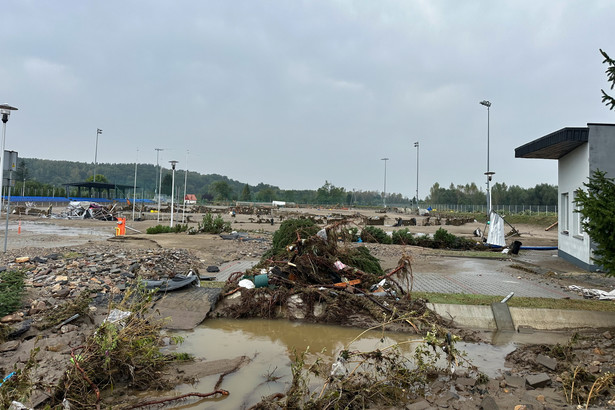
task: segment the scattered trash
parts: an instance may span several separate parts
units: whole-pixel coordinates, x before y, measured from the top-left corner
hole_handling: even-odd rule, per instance
[[[144,280],[142,281],[147,289],[157,289],[164,292],[172,291],[184,288],[191,285],[198,286],[200,285],[198,276],[193,274],[191,271],[188,275],[177,275],[170,279],[158,280]]]
[[[255,283],[248,279],[241,279],[238,284],[238,286],[244,288],[248,289],[252,289],[255,288]]]
[[[583,297],[587,299],[610,300],[615,300],[615,289],[608,292],[598,289],[593,289],[583,288],[579,286],[575,285],[570,285],[568,288],[573,291],[579,292]]]
[[[214,272],[219,272],[220,270],[218,266],[208,266],[206,269],[206,271],[211,273]]]

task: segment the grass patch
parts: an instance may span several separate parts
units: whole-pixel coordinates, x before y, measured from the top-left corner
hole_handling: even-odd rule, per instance
[[[615,304],[607,301],[580,299],[563,299],[541,298],[517,297],[515,296],[507,302],[510,307],[537,308],[552,309],[575,310],[599,311],[608,312],[615,312]],[[494,302],[499,302],[507,295],[498,296],[455,293],[451,294],[423,292],[412,292],[412,297],[425,299],[432,303],[439,303],[469,305],[489,305]]]

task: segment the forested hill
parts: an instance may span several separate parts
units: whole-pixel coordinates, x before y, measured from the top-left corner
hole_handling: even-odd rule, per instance
[[[21,167],[21,159],[25,163],[27,179],[59,187],[67,183],[82,182],[94,175],[94,164],[79,162],[30,158],[20,158],[19,164]],[[189,171],[187,181],[187,192],[200,195],[206,193],[211,184],[217,181],[223,181],[227,183],[233,192],[241,192],[246,184],[217,174],[204,175]],[[133,186],[134,181],[135,164],[118,163],[118,164],[99,163],[96,170],[97,174],[102,175],[111,183]],[[137,164],[137,186],[148,192],[154,193],[158,168],[151,164]],[[176,172],[176,185],[183,187],[185,175],[183,170]],[[166,176],[172,174],[168,168],[162,168],[163,183]]]

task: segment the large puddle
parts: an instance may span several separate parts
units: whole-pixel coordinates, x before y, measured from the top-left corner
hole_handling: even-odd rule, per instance
[[[259,402],[262,397],[288,390],[291,380],[291,361],[296,353],[305,352],[309,347],[309,352],[306,356],[307,362],[313,362],[317,356],[327,360],[335,357],[341,349],[368,351],[403,342],[402,351],[410,355],[422,338],[412,335],[387,332],[371,331],[354,340],[362,333],[361,329],[291,322],[283,320],[242,320],[210,319],[192,331],[178,333],[186,339],[178,349],[209,360],[230,359],[245,355],[251,358],[251,362],[232,374],[226,376],[220,388],[230,391],[230,396],[213,400],[205,400],[192,404],[186,403],[179,408],[192,409],[238,409],[247,408]],[[493,333],[492,338],[493,344],[480,343],[476,344],[458,343],[456,348],[467,353],[467,359],[492,379],[506,370],[504,364],[505,356],[514,349],[518,343],[563,343],[569,338],[564,334],[546,334]],[[176,393],[198,392],[205,393],[213,391],[219,375],[202,378],[196,385],[184,385],[177,388]]]

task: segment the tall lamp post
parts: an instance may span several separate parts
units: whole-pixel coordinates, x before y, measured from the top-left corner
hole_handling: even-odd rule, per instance
[[[3,172],[4,168],[4,156],[6,136],[6,124],[8,121],[11,111],[19,109],[11,106],[6,103],[4,104],[0,104],[0,113],[2,118],[3,128],[1,145],[0,160],[0,214],[1,216],[3,198],[2,195],[3,194],[4,178]]]
[[[96,182],[97,168],[97,155],[98,137],[101,133],[102,135],[102,129],[98,129],[97,127],[96,137],[95,154],[95,165],[94,170],[93,181],[91,182]]]
[[[170,225],[171,229],[173,227],[174,215],[174,190],[175,184],[174,182],[176,165],[179,161],[172,160],[170,161],[169,161],[172,167],[172,182],[171,203],[171,210]]]
[[[390,159],[388,158],[384,158],[380,159],[383,160],[385,165],[384,166],[384,187],[383,204],[384,208],[386,209],[386,179],[387,161]]]
[[[157,153],[157,162],[158,172],[156,178],[157,178],[157,182],[155,190],[156,190],[158,198],[157,199],[157,220],[159,223],[160,219],[160,207],[161,203],[160,199],[161,181],[161,167],[159,164],[159,152],[165,150],[161,148],[155,148],[155,149]]]
[[[186,153],[186,165],[185,172],[184,189],[182,213],[182,223],[185,223],[185,216],[186,202],[187,186],[187,182],[188,162],[188,158],[189,150],[187,150]]]
[[[491,213],[492,208],[491,197],[491,189],[490,184],[492,177],[495,173],[490,171],[490,160],[489,162],[490,154],[490,113],[491,101],[484,100],[479,103],[487,108],[487,112],[488,116],[487,121],[487,171],[484,173],[487,177],[487,218],[489,218]]]
[[[419,198],[418,194],[419,180],[419,142],[417,141],[418,142],[414,142],[414,147],[417,149],[416,154],[416,192],[415,199],[416,197],[417,210],[419,207]]]
[[[138,158],[138,154],[139,150],[137,148],[137,156],[135,164],[134,182],[133,189],[133,195],[132,214],[132,220],[135,221],[135,214],[136,198],[136,194],[137,174]]]

